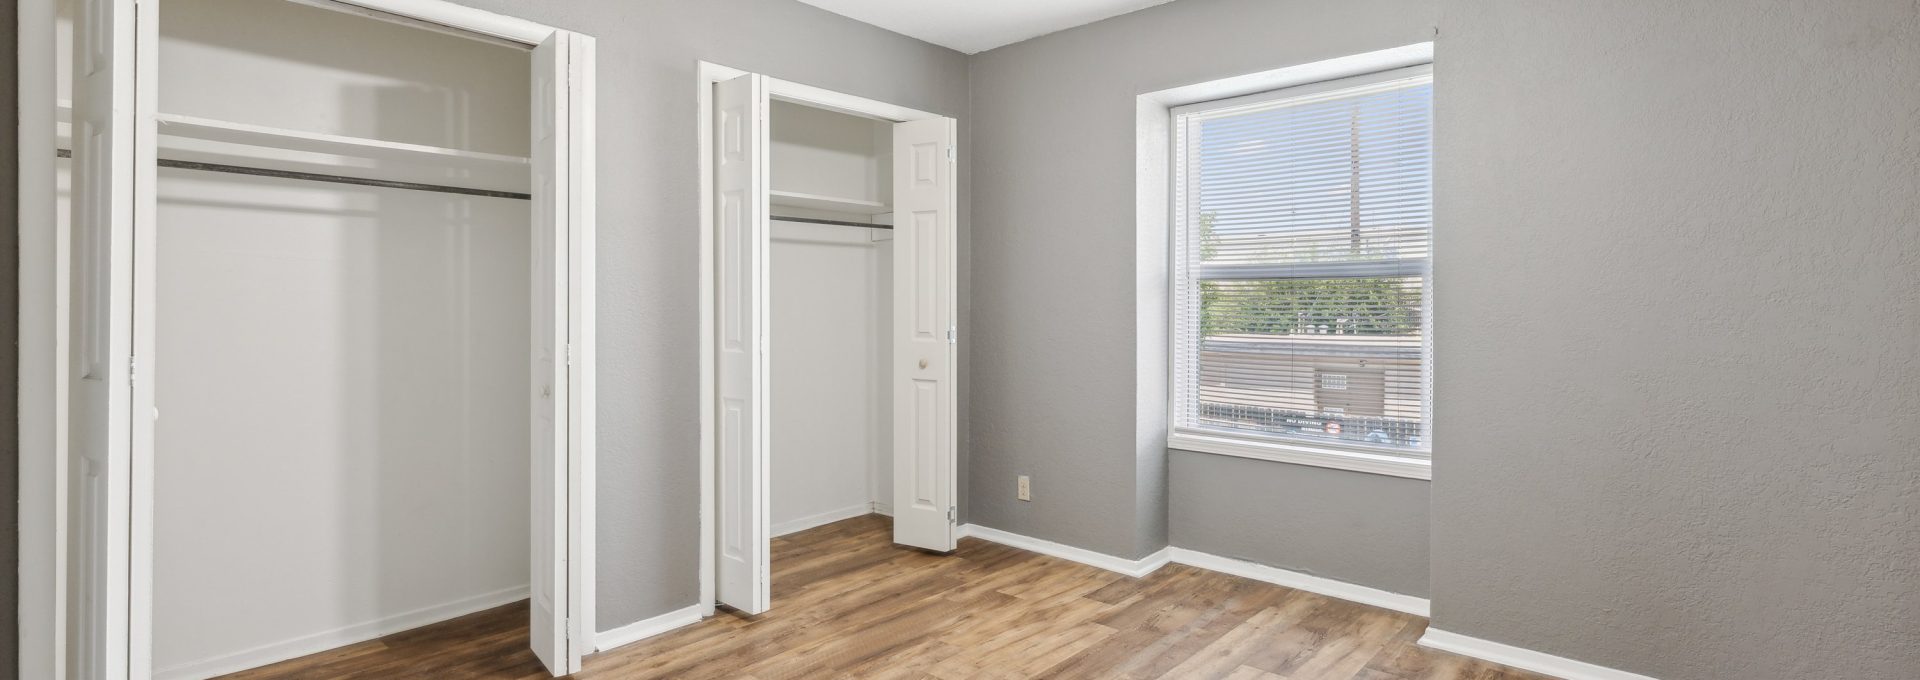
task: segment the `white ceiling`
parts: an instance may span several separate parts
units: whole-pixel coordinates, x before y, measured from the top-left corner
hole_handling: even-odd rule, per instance
[[[863,22],[969,54],[975,53],[1171,1],[1167,0],[799,0],[805,3]]]

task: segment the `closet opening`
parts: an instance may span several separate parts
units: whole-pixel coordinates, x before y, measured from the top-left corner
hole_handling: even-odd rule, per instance
[[[71,446],[67,508],[66,667],[81,677],[201,678],[248,670],[479,612],[527,641],[532,653],[510,661],[518,672],[571,673],[591,648],[592,326],[592,38],[436,0],[167,0],[163,3],[49,0],[56,17],[58,231],[71,234]],[[301,658],[299,674],[351,671],[352,654]]]
[[[775,542],[808,541],[806,529],[867,516],[865,535],[891,535],[893,544],[946,553],[955,547],[956,456],[955,121],[950,118],[703,63],[700,82],[702,158],[702,444],[703,614],[720,604],[751,616],[771,608]]]
[[[836,523],[872,529],[890,523],[892,498],[891,447],[892,189],[892,123],[777,99],[770,102],[770,215],[768,355],[773,556],[772,587],[781,593],[785,537],[818,543],[822,534],[808,530]]]
[[[176,150],[161,144],[158,172],[155,401],[164,411],[155,429],[153,668],[160,677],[204,677],[268,663],[496,607],[524,608],[529,574],[529,420],[530,263],[529,52],[291,3],[250,0],[166,0],[160,6],[160,112],[289,132]],[[446,153],[413,158],[315,158],[280,141],[302,132],[442,148]]]

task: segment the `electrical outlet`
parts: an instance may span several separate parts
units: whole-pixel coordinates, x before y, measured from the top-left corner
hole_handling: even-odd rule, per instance
[[[1019,475],[1017,485],[1017,499],[1023,501],[1031,501],[1030,477],[1026,475]]]

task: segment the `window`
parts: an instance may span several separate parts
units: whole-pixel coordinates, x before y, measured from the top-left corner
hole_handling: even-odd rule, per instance
[[[1172,447],[1425,477],[1431,408],[1430,313],[1432,79],[1430,67],[1422,66],[1175,108],[1173,298]]]

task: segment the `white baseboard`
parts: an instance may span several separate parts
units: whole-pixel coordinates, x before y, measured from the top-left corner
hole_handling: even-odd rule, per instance
[[[1135,577],[1142,577],[1171,562],[1252,579],[1345,600],[1425,617],[1431,608],[1427,599],[1406,595],[1187,549],[1169,547],[1137,560],[1128,559],[973,524],[959,526],[958,537],[972,537],[1084,564]]]
[[[529,598],[529,587],[523,585],[349,626],[156,670],[152,676],[160,680],[199,680],[259,667],[381,637],[504,605]]]
[[[892,507],[890,502],[880,501],[872,501],[870,504],[871,510],[874,514],[878,514],[889,517],[893,517]]]
[[[1656,680],[1650,677],[1518,647],[1440,630],[1430,627],[1418,641],[1419,645],[1569,680]]]
[[[771,527],[771,536],[777,537],[872,513],[871,503],[862,503],[858,505],[776,523]]]
[[[610,630],[598,632],[594,637],[596,651],[602,652],[662,634],[687,625],[698,623],[703,617],[703,606],[693,605]]]
[[[1140,559],[1129,559],[972,524],[958,527],[957,537],[974,537],[1008,546],[1080,563],[1135,577],[1140,577],[1152,573],[1169,561],[1169,549],[1164,548]]]
[[[1188,549],[1172,548],[1171,561],[1195,567],[1270,583],[1330,597],[1425,617],[1429,616],[1430,604],[1428,599],[1388,591]]]

